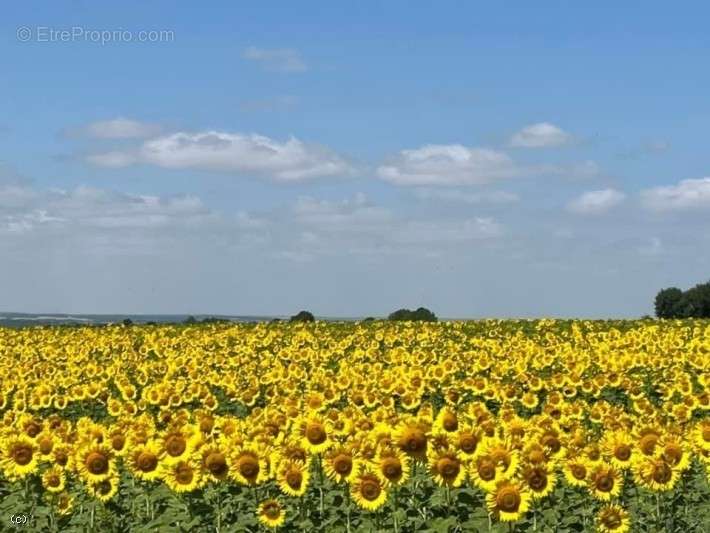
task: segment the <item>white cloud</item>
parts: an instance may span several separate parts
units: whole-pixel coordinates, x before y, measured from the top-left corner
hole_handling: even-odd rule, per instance
[[[307,66],[305,62],[298,51],[289,48],[281,49],[266,49],[251,46],[244,50],[243,55],[244,59],[255,61],[261,64],[264,70],[284,72],[302,72],[307,70]]]
[[[503,228],[495,219],[484,217],[472,217],[465,219],[422,219],[398,215],[386,208],[375,205],[359,192],[354,198],[338,201],[317,199],[310,197],[299,197],[290,213],[276,215],[271,227],[276,231],[286,232],[283,251],[277,256],[298,261],[305,257],[354,255],[376,257],[386,254],[404,254],[423,257],[438,254],[442,249],[467,242],[495,239],[503,234]]]
[[[447,202],[471,204],[471,205],[484,204],[506,204],[518,202],[520,198],[516,194],[504,191],[492,191],[477,193],[468,192],[458,189],[441,189],[421,188],[415,190],[414,195],[421,200],[438,200]]]
[[[0,229],[13,232],[39,230],[43,228],[57,228],[66,230],[87,229],[149,229],[161,227],[182,226],[203,222],[213,216],[196,196],[184,196],[162,197],[146,195],[132,195],[83,186],[70,191],[56,190],[47,190],[43,191],[27,188],[14,193],[15,199],[13,203],[0,202]],[[0,191],[0,200],[4,197],[3,191]]]
[[[582,195],[568,203],[567,208],[570,212],[587,215],[601,214],[606,212],[623,202],[625,198],[625,194],[619,191],[612,189],[602,189],[604,190],[591,191],[583,193]]]
[[[456,144],[454,145],[426,145],[417,149],[403,150],[388,164],[380,166],[377,170],[378,177],[397,185],[414,186],[440,186],[484,184],[518,175],[519,170],[508,155],[499,151],[483,148],[471,148]]]
[[[297,222],[317,226],[320,230],[328,232],[339,231],[361,231],[374,228],[378,229],[387,224],[393,219],[393,215],[388,209],[372,205],[363,193],[358,193],[352,199],[348,199],[337,202],[324,200],[319,200],[305,196],[299,197],[293,209],[294,215]]]
[[[326,147],[305,143],[293,137],[282,143],[262,135],[212,131],[193,133],[179,132],[147,140],[135,153],[130,151],[116,151],[88,156],[88,162],[102,166],[117,167],[138,163],[144,163],[166,168],[205,170],[258,175],[284,182],[305,180],[320,177],[346,175],[353,170],[345,159]]]
[[[475,240],[488,239],[501,236],[503,232],[502,226],[492,218],[484,217],[477,217],[458,221],[409,221],[393,231],[393,239],[396,243],[415,244],[436,244],[457,243]]]
[[[710,176],[698,179],[688,179],[680,181],[677,185],[654,187],[641,192],[641,199],[644,206],[650,210],[659,211],[674,211],[710,208]]]
[[[557,126],[547,122],[541,122],[523,128],[514,134],[510,139],[509,144],[514,147],[535,148],[555,147],[564,145],[572,141],[572,136]]]

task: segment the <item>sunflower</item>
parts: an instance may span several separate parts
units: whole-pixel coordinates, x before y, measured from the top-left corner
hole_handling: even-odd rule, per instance
[[[535,392],[531,391],[527,391],[521,396],[520,401],[524,407],[530,410],[535,409],[539,402],[538,396]]]
[[[699,421],[693,429],[691,433],[691,438],[694,445],[697,449],[710,451],[710,419],[705,419]]]
[[[192,426],[184,426],[179,428],[175,427],[165,431],[161,436],[160,442],[162,461],[169,463],[175,463],[186,460],[192,453],[199,438],[200,434]]]
[[[142,444],[133,446],[124,459],[124,462],[135,477],[146,481],[150,481],[156,479],[160,476],[159,465],[161,457],[161,445],[157,442],[152,440]]]
[[[657,445],[662,433],[660,428],[656,426],[645,426],[636,431],[637,446],[641,453],[646,456],[650,456],[654,455]]]
[[[124,456],[128,449],[126,432],[124,428],[117,427],[112,430],[108,436],[108,440],[109,444],[114,452],[116,456]]]
[[[671,434],[665,434],[659,441],[659,449],[656,453],[674,469],[681,472],[687,470],[690,465],[691,459],[691,455],[689,451],[688,446],[679,436]]]
[[[549,453],[552,458],[557,459],[564,457],[566,450],[560,437],[558,431],[550,427],[543,432],[539,439],[539,443],[550,450]]]
[[[347,482],[357,469],[359,462],[350,448],[342,446],[338,446],[327,451],[324,455],[322,465],[327,477],[337,482]]]
[[[660,492],[672,490],[680,476],[680,471],[669,465],[663,458],[645,457],[636,462],[634,469],[634,479],[640,485],[654,492]]]
[[[265,456],[261,456],[255,448],[248,448],[244,447],[237,450],[232,454],[229,460],[231,467],[229,471],[232,478],[238,482],[245,485],[255,485],[260,483],[268,477],[268,463]]]
[[[600,533],[625,533],[630,530],[630,520],[628,511],[617,505],[611,504],[607,504],[600,509],[597,515],[597,528]]]
[[[285,521],[285,513],[283,508],[279,501],[275,499],[268,499],[259,504],[257,512],[257,516],[260,523],[269,528],[276,528],[282,525]]]
[[[492,491],[486,495],[486,502],[489,512],[499,520],[503,522],[510,522],[520,520],[528,510],[530,504],[531,498],[529,491],[523,485],[518,482],[504,479],[496,483]]]
[[[80,447],[75,456],[75,463],[79,474],[88,482],[97,482],[108,478],[115,474],[116,468],[113,458],[113,452],[110,447],[104,444],[88,444]]]
[[[485,455],[480,455],[471,462],[469,469],[469,475],[474,484],[483,490],[488,491],[492,490],[495,486],[496,482],[500,480],[503,476],[492,457]]]
[[[16,479],[23,478],[37,469],[38,463],[38,451],[36,443],[30,437],[23,435],[19,435],[0,440],[1,445],[0,452],[0,467],[4,472],[5,476],[11,480]]]
[[[200,487],[202,479],[200,469],[196,467],[192,461],[180,461],[176,463],[172,462],[160,464],[160,478],[164,481],[167,486],[175,492],[182,493],[190,492]]]
[[[608,465],[602,463],[594,467],[589,474],[588,482],[588,486],[593,496],[602,501],[607,501],[618,496],[621,492],[623,481],[619,470],[612,466]]]
[[[51,431],[46,430],[43,431],[35,437],[35,441],[37,445],[40,454],[43,460],[45,460],[51,456],[53,450],[55,445],[58,441],[58,439]]]
[[[619,469],[624,470],[630,468],[635,457],[632,437],[626,432],[621,430],[619,431],[607,432],[601,440],[601,450],[603,455],[610,461],[612,465]]]
[[[590,470],[590,464],[584,457],[574,457],[576,458],[567,459],[563,464],[563,473],[568,484],[572,486],[582,487],[587,485],[587,477]]]
[[[416,420],[404,421],[397,425],[393,435],[394,441],[399,448],[401,450],[415,460],[423,460],[426,458],[427,446],[427,437],[428,429],[425,424]]]
[[[63,443],[54,446],[50,458],[50,462],[68,470],[73,470],[74,460],[71,446]]]
[[[444,406],[439,412],[432,425],[432,433],[451,433],[456,432],[459,426],[459,421],[455,410],[448,406]]]
[[[318,413],[313,412],[299,418],[294,424],[296,429],[296,433],[300,440],[302,447],[312,454],[318,454],[328,449],[333,443],[330,433],[330,425],[329,420]]]
[[[223,481],[228,477],[230,466],[228,456],[218,447],[211,444],[200,449],[201,465],[204,472],[214,481]]]
[[[299,461],[305,463],[309,458],[307,450],[298,442],[294,441],[293,439],[287,438],[279,448],[279,454],[282,458],[294,461]]]
[[[59,493],[64,490],[66,483],[66,476],[64,470],[60,467],[55,465],[51,467],[43,473],[41,478],[43,487],[50,493]]]
[[[463,464],[462,458],[454,449],[436,449],[430,453],[429,464],[429,470],[435,482],[441,486],[458,487],[462,484],[466,477],[466,470]]]
[[[61,492],[63,493],[58,494],[54,502],[57,508],[58,513],[63,516],[70,514],[73,508],[74,499],[71,495],[66,492]]]
[[[280,462],[277,468],[276,477],[276,482],[283,493],[289,496],[295,497],[302,496],[307,490],[310,478],[310,473],[309,469],[305,463],[288,459],[285,459]]]
[[[89,481],[87,489],[88,489],[89,494],[104,503],[110,500],[118,493],[119,485],[119,478],[117,474],[112,474],[111,476],[98,480]]]
[[[544,447],[536,441],[529,441],[524,447],[521,453],[523,461],[527,463],[537,465],[547,463],[550,459],[548,449]]]
[[[512,441],[508,439],[491,438],[486,440],[483,453],[492,459],[496,466],[496,469],[502,474],[508,477],[512,477],[515,473],[519,464],[519,453]]]
[[[351,496],[357,505],[362,508],[369,511],[374,511],[385,505],[387,498],[387,493],[380,478],[373,472],[369,468],[361,467],[352,480],[350,486],[350,490]]]
[[[520,473],[520,477],[525,483],[530,492],[533,499],[538,500],[543,498],[550,494],[555,488],[557,481],[557,476],[553,467],[547,464],[544,463],[540,464],[526,464],[522,466]]]
[[[464,425],[463,427],[459,427],[459,430],[452,436],[451,441],[458,451],[468,460],[473,459],[480,450],[479,445],[482,439],[482,430],[474,430],[472,426],[468,425]]]

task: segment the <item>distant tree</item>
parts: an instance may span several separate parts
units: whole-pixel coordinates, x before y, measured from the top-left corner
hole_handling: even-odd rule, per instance
[[[370,316],[368,316],[361,321],[364,322],[370,322],[375,321],[375,318]]]
[[[295,315],[291,316],[290,321],[293,322],[314,322],[315,318],[313,314],[307,311],[303,310]]]
[[[412,311],[406,308],[402,308],[393,312],[388,316],[388,320],[395,321],[402,321],[411,320]]]
[[[436,315],[432,312],[424,307],[420,307],[414,311],[405,308],[395,311],[388,316],[388,319],[392,321],[424,321],[433,322],[437,321]]]
[[[680,315],[680,309],[679,305],[683,296],[683,292],[680,289],[673,287],[660,290],[655,299],[655,313],[658,318],[665,319],[678,318]]]
[[[710,318],[710,282],[703,284],[699,284],[692,288],[683,292],[677,306],[679,310],[679,316],[683,318]]]
[[[184,321],[185,324],[194,324],[198,322],[196,318],[194,316],[190,315]]]
[[[127,318],[123,320],[122,323],[124,326],[129,326],[133,325],[133,321],[129,318]]]

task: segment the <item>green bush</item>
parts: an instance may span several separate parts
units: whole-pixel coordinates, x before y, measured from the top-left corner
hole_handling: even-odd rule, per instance
[[[400,309],[392,313],[388,317],[388,319],[394,321],[419,321],[436,322],[437,318],[435,314],[429,310],[423,307],[420,307],[414,311],[407,309]]]
[[[710,282],[702,284],[699,284],[692,288],[682,292],[679,288],[669,288],[661,290],[657,295],[655,301],[655,307],[656,315],[660,318],[710,318]]]
[[[291,316],[290,321],[293,322],[314,322],[315,319],[313,314],[307,311],[303,310],[295,315]]]

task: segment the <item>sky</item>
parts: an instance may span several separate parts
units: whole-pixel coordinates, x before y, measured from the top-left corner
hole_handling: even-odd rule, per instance
[[[196,9],[187,2],[10,2],[0,24],[0,311],[88,313],[176,313],[286,315],[305,308],[320,316],[381,316],[401,307],[427,307],[444,317],[635,317],[652,313],[655,293],[666,286],[688,287],[710,279],[710,126],[708,7],[707,3],[629,2],[317,2],[211,2]]]

